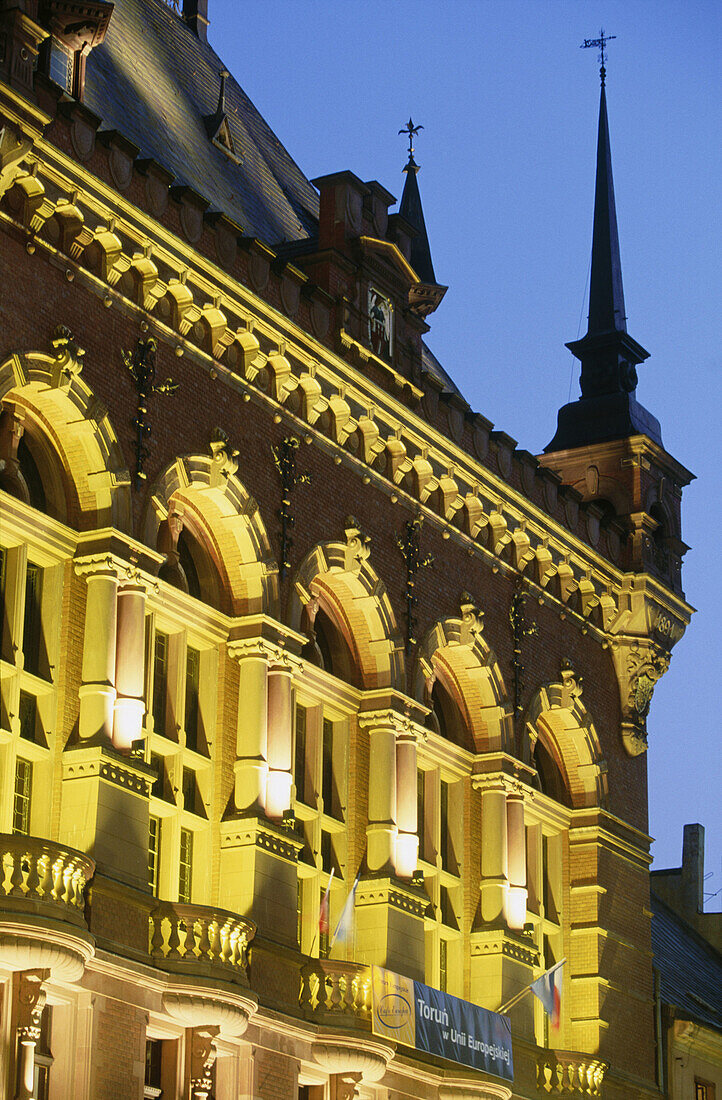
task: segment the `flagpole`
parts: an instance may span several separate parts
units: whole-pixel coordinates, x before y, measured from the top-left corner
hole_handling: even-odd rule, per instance
[[[531,985],[534,983],[531,983],[507,1001],[502,1004],[496,1011],[499,1014],[505,1014],[520,1001],[521,1001],[524,996],[531,991]]]
[[[495,1011],[499,1014],[505,1014],[521,1000],[528,992],[532,990],[532,986],[544,976],[553,972],[563,966],[566,961],[566,956],[557,963],[544,972],[539,978],[535,979],[520,991],[507,1001],[503,1003],[501,1007]]]

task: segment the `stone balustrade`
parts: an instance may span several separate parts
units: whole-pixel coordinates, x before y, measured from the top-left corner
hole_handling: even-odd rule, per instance
[[[348,962],[325,959],[314,959],[301,967],[300,1007],[307,1018],[319,1021],[340,1023],[340,1017],[353,1017],[353,1026],[370,1029],[372,1013],[371,992],[371,968]]]
[[[84,896],[85,886],[95,873],[95,863],[90,857],[78,851],[45,839],[13,834],[0,834],[0,855],[2,867],[0,882],[0,909],[51,917],[85,928],[84,911]]]
[[[255,925],[252,921],[221,909],[185,903],[162,902],[150,913],[150,953],[156,964],[164,969],[206,976],[213,976],[247,985],[248,947],[255,934]]]
[[[607,1065],[592,1055],[576,1052],[556,1050],[547,1050],[537,1060],[537,1088],[548,1092],[578,1094],[586,1094],[590,1096],[600,1096],[602,1084]]]

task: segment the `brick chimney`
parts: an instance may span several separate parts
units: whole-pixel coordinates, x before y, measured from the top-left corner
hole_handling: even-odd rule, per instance
[[[703,825],[695,824],[685,824],[683,835],[682,874],[682,882],[681,887],[683,911],[687,919],[693,922],[693,915],[703,911],[704,869],[704,841],[705,833]]]
[[[207,42],[207,29],[209,24],[208,13],[208,0],[183,0],[183,18],[199,39],[204,42]]]

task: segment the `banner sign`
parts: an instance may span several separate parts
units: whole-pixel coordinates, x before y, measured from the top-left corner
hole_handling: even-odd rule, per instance
[[[511,1024],[508,1018],[379,967],[372,966],[372,1005],[373,1033],[496,1076],[513,1082]]]

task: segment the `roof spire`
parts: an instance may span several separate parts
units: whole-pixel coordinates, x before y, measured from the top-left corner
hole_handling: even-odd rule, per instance
[[[586,39],[581,48],[598,47],[601,79],[588,327],[585,337],[566,344],[581,363],[581,400],[565,406],[560,412],[557,433],[546,451],[552,451],[626,437],[641,432],[661,444],[660,424],[635,399],[637,380],[636,366],[648,358],[648,352],[627,333],[606,101],[606,43],[615,36],[606,36],[602,29],[599,39]]]
[[[437,285],[431,257],[430,249],[417,179],[419,168],[414,159],[413,137],[424,127],[420,125],[414,126],[411,117],[406,126],[400,130],[398,134],[407,134],[409,143],[408,160],[402,171],[407,175],[399,209],[399,213],[412,227],[417,232],[411,243],[411,263],[423,283]]]

